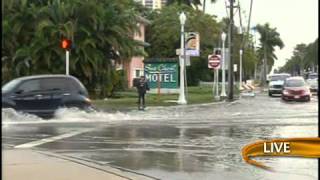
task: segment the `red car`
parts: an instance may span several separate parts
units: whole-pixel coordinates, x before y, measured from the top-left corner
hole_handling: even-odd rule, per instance
[[[311,97],[310,89],[309,88],[303,78],[304,77],[292,77],[288,78],[285,80],[282,92],[282,99],[286,101],[294,100],[295,101],[310,101]]]

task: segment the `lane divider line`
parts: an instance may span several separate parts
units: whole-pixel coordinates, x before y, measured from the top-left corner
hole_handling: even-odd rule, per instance
[[[52,137],[39,140],[34,141],[19,145],[18,145],[13,148],[29,148],[41,145],[47,143],[52,142],[63,139],[71,137],[77,135],[87,132],[91,131],[93,129],[84,129],[86,130],[81,130],[68,133]]]

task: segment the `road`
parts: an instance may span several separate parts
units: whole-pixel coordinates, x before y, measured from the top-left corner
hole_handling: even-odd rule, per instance
[[[254,98],[246,97],[232,103],[223,103],[203,105],[194,105],[170,107],[158,107],[150,108],[145,111],[136,111],[112,113],[101,112],[95,113],[87,113],[75,110],[60,110],[56,119],[44,120],[11,112],[1,114],[4,118],[2,124],[2,148],[6,149],[17,148],[26,148],[52,152],[61,155],[91,162],[106,166],[118,167],[131,171],[162,179],[178,180],[207,179],[271,180],[275,179],[306,180],[318,179],[317,167],[317,159],[287,158],[258,158],[257,160],[276,169],[274,173],[254,167],[245,163],[241,156],[241,148],[248,144],[263,139],[299,137],[314,137],[318,135],[318,97],[313,97],[309,103],[294,102],[290,103],[283,102],[277,97],[271,98],[264,94],[259,94]]]

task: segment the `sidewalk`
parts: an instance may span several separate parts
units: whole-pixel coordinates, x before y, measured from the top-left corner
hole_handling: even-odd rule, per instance
[[[131,172],[125,171],[115,168],[104,166],[100,166],[96,164],[91,163],[62,156],[47,152],[42,152],[34,151],[29,149],[23,150],[12,149],[8,150],[3,148],[2,155],[3,159],[2,164],[2,178],[5,180],[23,180],[27,179],[34,180],[86,180],[90,179],[95,180],[126,180],[130,179],[139,180],[149,180],[154,178],[149,177],[138,174]]]

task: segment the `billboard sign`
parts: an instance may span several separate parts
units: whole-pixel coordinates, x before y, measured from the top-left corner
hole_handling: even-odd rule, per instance
[[[199,33],[195,32],[186,32],[185,35],[185,43],[186,55],[191,56],[200,56],[200,38]]]
[[[158,86],[158,79],[160,82],[161,88],[174,89],[178,88],[178,63],[176,62],[147,62],[149,63],[145,63],[145,68],[144,66],[145,71],[145,75],[149,83],[150,88],[157,88]]]

